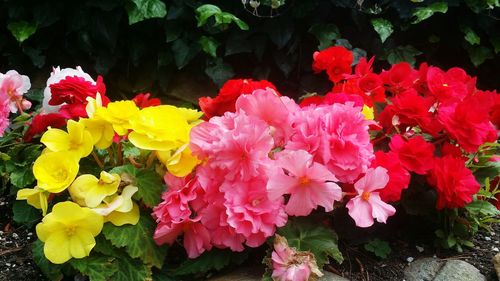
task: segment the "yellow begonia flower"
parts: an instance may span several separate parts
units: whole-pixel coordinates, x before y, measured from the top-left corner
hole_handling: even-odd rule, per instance
[[[172,106],[166,105],[161,106],[149,107],[143,109],[133,118],[130,121],[132,131],[129,135],[129,140],[137,147],[142,149],[163,151],[176,149],[183,145],[189,141],[189,132],[191,127],[189,122],[193,121],[194,115],[188,111]]]
[[[52,212],[43,218],[42,222],[36,226],[36,232],[38,237],[44,244],[44,253],[46,258],[54,264],[61,264],[72,258],[82,258],[88,256],[96,243],[94,237],[98,235],[101,231],[103,226],[103,217],[88,208],[81,207],[73,202],[67,201],[58,203],[53,207]]]
[[[192,123],[198,124],[199,123],[203,121],[199,120],[199,119],[203,114],[203,112],[197,111],[197,110],[179,107],[177,107],[177,110],[183,115],[187,122],[191,124]]]
[[[92,152],[94,143],[91,135],[85,128],[84,124],[77,122],[73,120],[69,120],[67,124],[67,132],[59,129],[49,128],[42,136],[40,142],[44,144],[46,147],[52,151],[67,151],[72,152],[80,158],[88,156]]]
[[[34,176],[37,180],[37,186],[41,189],[53,193],[58,193],[69,187],[77,175],[79,168],[78,158],[77,158],[71,153],[64,151],[60,152],[50,152],[40,155],[35,161],[33,167],[33,172]]]
[[[92,137],[94,146],[100,149],[105,149],[112,145],[114,134],[114,130],[112,125],[106,121],[98,118],[83,119],[83,118],[78,121],[83,124]]]
[[[86,99],[87,103],[86,108],[86,112],[89,118],[92,118],[97,108],[102,107],[102,99],[100,93],[96,93],[96,98],[88,97]]]
[[[94,113],[94,117],[97,117],[110,123],[115,131],[118,135],[122,136],[127,134],[130,127],[129,120],[135,115],[139,112],[139,109],[133,101],[118,101],[116,102],[112,102],[107,105],[107,107],[98,107]]]
[[[173,154],[169,151],[156,151],[158,159],[165,165],[168,171],[172,174],[177,177],[184,177],[191,173],[194,167],[201,162],[198,158],[192,155],[188,144],[185,144],[174,153]]]
[[[37,187],[36,187],[32,189],[24,189],[18,190],[16,200],[27,200],[27,203],[32,206],[38,209],[42,209],[43,216],[45,216],[47,211],[48,205],[48,197],[49,193]]]
[[[129,185],[124,187],[120,195],[113,195],[105,199],[104,203],[93,209],[93,211],[105,217],[106,220],[109,221],[118,226],[125,224],[133,224],[135,225],[138,221],[140,216],[138,207],[132,200],[132,196],[138,191],[138,187]]]
[[[75,202],[82,206],[93,208],[99,205],[105,197],[112,195],[117,192],[121,179],[118,174],[110,174],[104,171],[100,172],[100,179],[97,179],[95,176],[87,174],[79,176],[71,185],[68,189],[73,200]]]
[[[374,113],[373,108],[366,105],[363,105],[362,113],[365,117],[365,119],[369,120],[373,120],[374,118]]]

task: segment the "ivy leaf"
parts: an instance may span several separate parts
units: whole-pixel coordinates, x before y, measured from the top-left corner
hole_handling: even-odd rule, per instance
[[[391,22],[385,19],[381,18],[376,18],[371,20],[371,23],[374,28],[374,29],[379,35],[381,39],[382,43],[384,43],[387,38],[392,34],[394,30]]]
[[[153,239],[153,231],[156,226],[156,224],[149,215],[141,215],[139,222],[135,225],[126,225],[118,227],[108,223],[104,225],[102,232],[106,238],[116,247],[124,247],[128,254],[133,258],[140,258],[144,263],[161,268],[168,249],[164,246],[158,246]]]
[[[21,223],[27,225],[30,229],[41,217],[41,212],[37,209],[27,204],[28,203],[24,200],[20,201],[15,201],[13,204],[13,218],[17,223]]]
[[[492,50],[485,46],[474,46],[476,47],[471,47],[467,48],[471,62],[477,67],[482,64],[485,60],[489,59],[494,58],[494,56]]]
[[[196,9],[197,26],[200,27],[206,24],[209,18],[213,16],[215,18],[215,22],[214,26],[226,25],[233,22],[242,30],[248,30],[249,26],[243,21],[237,17],[230,13],[224,12],[218,7],[214,5],[209,4],[205,4],[200,6]]]
[[[110,280],[110,277],[114,275],[118,271],[118,267],[116,263],[114,263],[114,258],[110,257],[98,256],[91,256],[81,259],[74,259],[70,260],[70,265],[84,275],[89,277],[90,281],[103,281]]]
[[[235,75],[235,73],[231,65],[228,64],[224,62],[220,58],[208,63],[207,67],[205,69],[205,74],[210,77],[215,84],[220,87],[224,83]]]
[[[479,45],[480,43],[480,38],[477,34],[472,28],[467,26],[467,27],[462,28],[462,32],[464,33],[464,38],[469,44],[474,45]]]
[[[365,250],[366,250],[373,253],[378,257],[382,258],[383,259],[387,258],[390,253],[391,253],[391,249],[388,243],[377,238],[372,240],[364,245]]]
[[[47,278],[53,281],[58,281],[63,279],[63,275],[61,271],[62,266],[53,264],[48,260],[46,258],[43,251],[44,245],[40,240],[36,240],[32,245],[32,252],[34,261],[38,267]]]
[[[171,48],[174,54],[174,58],[178,69],[184,68],[198,53],[201,49],[198,43],[192,43],[183,38],[184,39],[178,39],[174,41]]]
[[[130,0],[129,5],[126,6],[127,8],[128,17],[129,21],[129,25],[131,25],[144,20],[152,18],[162,18],[166,16],[167,10],[165,4],[160,0]]]
[[[315,255],[318,266],[322,268],[324,264],[328,263],[328,257],[335,259],[338,263],[342,263],[343,259],[342,255],[338,248],[338,238],[335,232],[331,229],[309,223],[305,220],[291,220],[282,228],[278,229],[278,233],[286,238],[290,246],[302,251],[310,251]]]
[[[410,45],[405,45],[407,46],[400,46],[395,48],[388,51],[387,60],[390,64],[395,64],[401,62],[407,62],[411,64],[413,66],[416,62],[415,56],[422,54],[419,50]]]
[[[333,24],[315,24],[310,28],[308,32],[312,34],[316,37],[319,42],[318,49],[321,50],[325,49],[332,45],[333,40],[339,39],[341,35],[339,30],[337,26]]]
[[[416,9],[413,13],[413,16],[417,18],[411,24],[415,24],[427,19],[433,15],[437,12],[444,13],[446,13],[448,9],[448,4],[445,2],[436,2],[426,7],[420,7]]]
[[[213,57],[217,57],[216,51],[220,43],[216,41],[213,37],[209,36],[201,36],[198,42],[201,46],[203,51]]]
[[[496,53],[497,55],[500,51],[500,36],[497,35],[495,36],[490,37],[490,41],[492,45],[494,48],[495,55]]]
[[[248,252],[233,252],[227,249],[222,250],[218,249],[214,249],[204,253],[195,259],[189,259],[185,261],[177,268],[173,272],[173,274],[178,276],[194,274],[201,273],[205,273],[209,271],[214,270],[218,271],[226,267],[231,264],[241,264],[246,260],[248,256]]]
[[[137,200],[142,200],[145,205],[149,207],[152,207],[158,204],[161,200],[161,194],[165,188],[161,177],[155,171],[147,169],[139,169],[130,164],[122,166],[116,167],[111,170],[111,173],[126,174],[132,180],[132,184],[138,187],[138,192],[132,197]]]
[[[25,21],[20,21],[16,22],[12,22],[7,25],[7,27],[9,30],[19,43],[21,43],[27,39],[36,32],[37,28],[36,24],[32,23],[29,23]]]

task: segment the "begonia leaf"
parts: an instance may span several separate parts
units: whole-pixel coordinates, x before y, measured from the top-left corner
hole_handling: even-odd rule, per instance
[[[90,281],[103,281],[110,280],[110,277],[114,275],[118,270],[118,266],[114,261],[115,259],[111,257],[99,256],[90,256],[82,259],[74,259],[70,260],[70,265],[84,275],[89,277]]]

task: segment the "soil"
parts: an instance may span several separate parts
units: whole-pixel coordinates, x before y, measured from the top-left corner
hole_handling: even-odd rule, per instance
[[[332,263],[325,269],[354,281],[373,281],[404,280],[403,272],[405,267],[412,261],[422,257],[430,257],[435,256],[439,258],[460,259],[470,263],[475,266],[486,276],[488,281],[493,281],[497,280],[495,271],[491,260],[494,255],[499,252],[500,244],[500,224],[494,225],[492,234],[481,230],[472,240],[476,246],[472,249],[467,249],[461,254],[454,251],[440,251],[431,246],[432,236],[433,235],[421,230],[426,228],[425,223],[417,220],[408,227],[404,228],[396,222],[386,225],[380,225],[365,231],[350,231],[354,228],[349,225],[334,225],[341,239],[339,245],[345,260],[341,265]],[[34,231],[23,226],[16,225],[12,220],[12,198],[0,198],[0,281],[14,281],[21,280],[46,281],[42,274],[33,261],[31,251],[31,243],[36,239]],[[367,237],[376,237],[389,242],[392,250],[387,259],[381,259],[363,249]],[[410,233],[415,233],[413,237]]]

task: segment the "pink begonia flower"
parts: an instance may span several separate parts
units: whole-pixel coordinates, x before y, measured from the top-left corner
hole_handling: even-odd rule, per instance
[[[268,88],[267,90],[263,90],[259,89],[254,91],[251,95],[243,95],[238,98],[235,105],[237,111],[244,111],[247,115],[255,117],[265,122],[270,128],[271,134],[275,141],[276,146],[283,146],[288,139],[291,132],[289,107],[287,105],[290,99],[287,97],[279,97],[273,90]]]
[[[66,68],[62,69],[58,66],[52,70],[51,74],[47,81],[46,86],[44,90],[44,96],[43,100],[42,107],[44,113],[58,112],[59,108],[64,104],[55,106],[49,105],[49,101],[52,99],[52,95],[50,87],[51,84],[55,84],[66,78],[67,76],[74,77],[74,76],[83,78],[86,81],[88,81],[94,84],[96,83],[90,75],[84,72],[80,66],[78,66],[75,68]]]
[[[319,277],[323,276],[323,274],[319,269],[316,263],[315,257],[312,253],[303,251],[298,251],[294,248],[290,248],[285,238],[276,234],[274,242],[274,250],[271,257],[273,270],[272,276],[273,280],[282,281],[302,281],[315,280]]]
[[[23,94],[27,93],[31,86],[30,79],[25,75],[20,75],[17,71],[13,70],[9,70],[6,74],[0,74],[0,104],[5,104],[6,103],[11,113],[15,113],[19,110],[25,110],[31,108],[31,103],[27,100],[23,98]]]
[[[368,169],[365,175],[354,184],[354,187],[358,194],[357,196],[353,198],[347,203],[348,213],[354,220],[358,227],[368,227],[374,224],[374,218],[379,222],[386,223],[387,218],[395,214],[396,211],[394,207],[382,201],[378,192],[374,191],[384,188],[389,181],[389,177],[385,168],[381,167],[378,167],[374,169]]]
[[[0,137],[2,137],[5,131],[8,127],[10,123],[9,120],[9,116],[10,112],[9,108],[6,103],[4,104],[0,104]]]
[[[275,168],[271,170],[267,187],[270,199],[276,199],[281,197],[285,194],[291,194],[285,209],[288,215],[299,216],[307,216],[318,206],[322,206],[328,212],[333,210],[334,201],[340,201],[342,197],[342,191],[340,187],[332,181],[337,181],[336,177],[324,166],[313,161],[313,157],[307,152],[303,150],[282,152],[277,161]]]
[[[285,149],[294,150],[303,149],[313,155],[315,161],[326,166],[335,175],[340,182],[351,183],[367,170],[373,158],[373,149],[368,131],[368,127],[372,122],[366,120],[360,107],[356,107],[351,103],[342,104],[324,105],[316,106],[312,105],[304,108],[293,116],[292,128],[295,130]]]

